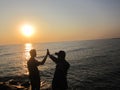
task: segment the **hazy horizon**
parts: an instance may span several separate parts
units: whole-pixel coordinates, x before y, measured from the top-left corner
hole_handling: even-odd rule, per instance
[[[120,38],[120,27],[119,22],[120,24],[120,17],[119,19],[120,13],[120,1],[118,0],[115,1],[111,0],[78,0],[65,0],[67,1],[62,0],[58,1],[52,0],[7,0],[1,0],[0,3],[0,13],[1,11],[0,18],[0,45],[3,44],[12,44],[32,42],[32,43],[39,42],[53,42],[66,41],[87,40],[101,39],[114,38]],[[20,29],[24,24],[28,24],[32,26],[33,27],[35,27],[34,34],[29,37],[25,36],[21,33]]]

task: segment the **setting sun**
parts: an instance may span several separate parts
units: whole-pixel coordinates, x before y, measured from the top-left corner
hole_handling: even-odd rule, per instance
[[[23,34],[28,37],[32,35],[34,32],[34,28],[30,25],[23,25],[21,29]]]

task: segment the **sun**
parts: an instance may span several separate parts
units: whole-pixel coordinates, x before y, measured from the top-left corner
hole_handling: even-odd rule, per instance
[[[33,26],[26,24],[27,25],[23,25],[21,28],[23,34],[28,37],[32,36],[34,32],[34,30]]]

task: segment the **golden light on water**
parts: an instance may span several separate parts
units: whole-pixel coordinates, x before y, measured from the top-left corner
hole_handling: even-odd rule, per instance
[[[31,43],[26,43],[25,46],[25,58],[28,60],[30,57],[29,51],[33,48]]]
[[[32,48],[33,50],[33,47],[31,43],[27,43],[25,44],[24,45],[24,56],[23,54],[24,58],[23,65],[25,73],[24,71],[25,76],[26,75],[30,74],[29,73],[27,67],[27,61],[29,60],[30,56],[29,52]]]

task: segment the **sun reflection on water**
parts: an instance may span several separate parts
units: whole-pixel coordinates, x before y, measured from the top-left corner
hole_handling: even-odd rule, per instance
[[[33,48],[31,43],[26,43],[25,46],[25,58],[28,60],[30,57],[29,51]]]
[[[29,61],[30,56],[29,52],[32,48],[33,50],[33,47],[31,43],[26,43],[24,46],[24,59],[25,59],[23,63],[24,69],[25,69],[25,73],[23,74],[28,75],[27,64],[28,59]]]

